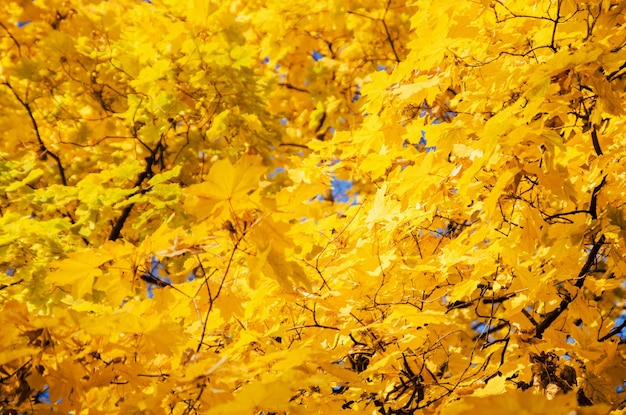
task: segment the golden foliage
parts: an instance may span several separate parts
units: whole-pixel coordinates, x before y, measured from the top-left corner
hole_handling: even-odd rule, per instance
[[[176,1],[24,0],[0,4],[0,307],[0,413],[337,414],[351,411],[386,415],[503,413],[520,414],[624,413],[625,368],[626,182],[626,10],[620,1],[516,1],[400,2],[325,0]],[[351,181],[346,195],[338,191],[338,179]]]

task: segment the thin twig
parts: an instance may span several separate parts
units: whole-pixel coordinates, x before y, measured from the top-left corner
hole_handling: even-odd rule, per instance
[[[65,186],[67,186],[67,183],[64,169],[60,159],[57,155],[48,149],[42,139],[39,128],[32,109],[29,103],[22,99],[19,95],[14,89],[11,84],[7,82],[1,83],[9,88],[16,99],[22,106],[26,110],[29,117],[35,133],[39,146],[41,152],[40,156],[43,160],[48,155],[54,159],[57,165],[58,170],[61,178],[61,183]]]

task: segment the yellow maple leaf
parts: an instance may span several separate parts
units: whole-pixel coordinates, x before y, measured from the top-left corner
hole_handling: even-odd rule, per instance
[[[71,285],[72,289],[72,295],[77,298],[80,298],[91,290],[95,278],[102,275],[101,265],[115,257],[95,250],[71,253],[66,259],[52,262],[49,267],[57,268],[46,276],[46,282],[58,286],[66,286]]]
[[[257,207],[254,199],[250,197],[251,193],[259,187],[260,176],[266,172],[267,168],[263,165],[260,156],[245,155],[233,164],[227,159],[218,160],[211,167],[207,180],[201,183],[193,185],[186,189],[186,194],[197,196],[196,200],[189,202],[187,206],[189,211],[200,216],[205,216],[211,213],[211,205],[207,205],[207,198],[214,204],[213,209],[223,208],[226,203],[234,210]]]
[[[395,218],[400,213],[399,205],[387,193],[387,184],[385,183],[376,193],[371,209],[368,214],[367,221],[370,226],[377,222],[388,222]]]

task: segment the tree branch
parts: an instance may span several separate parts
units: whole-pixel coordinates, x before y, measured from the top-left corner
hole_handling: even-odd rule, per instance
[[[602,342],[616,335],[626,328],[626,320],[624,320],[620,325],[615,327],[612,329],[605,335],[599,338],[598,339],[599,342]]]
[[[202,330],[199,342],[197,347],[196,352],[200,351],[203,344],[206,333],[206,329],[208,324],[208,320],[213,308],[216,301],[220,295],[222,289],[225,281],[229,273],[231,267],[233,263],[234,257],[238,249],[241,242],[246,235],[245,232],[239,237],[238,237],[231,252],[225,269],[218,287],[218,289],[214,296],[211,295],[211,292],[208,279],[210,276],[205,276],[205,283],[208,291],[209,297],[209,306],[202,326]],[[200,263],[201,267],[203,265]]]
[[[306,89],[301,88],[293,85],[289,83],[281,83],[280,86],[286,87],[286,88],[301,92],[307,93],[311,92]]]
[[[385,14],[383,17],[382,22],[386,33],[387,39],[390,45],[396,61],[397,62],[399,63],[401,61],[396,50],[395,45],[393,41],[389,30],[387,25],[385,21],[385,18],[391,2],[391,0],[389,0],[386,7]]]
[[[1,27],[6,31],[8,35],[16,46],[18,51],[18,55],[21,59],[21,46],[19,42],[17,40],[4,24],[1,21],[0,23],[0,27]]]
[[[589,210],[589,213],[592,219],[595,220],[597,219],[597,195],[606,182],[606,175],[605,175],[600,183],[593,189],[592,194]]]
[[[568,294],[560,303],[558,307],[545,315],[541,321],[536,324],[535,338],[541,339],[545,330],[549,328],[554,321],[567,309],[569,305],[577,297]],[[601,235],[599,239],[595,242],[590,250],[585,263],[578,274],[576,282],[574,286],[580,290],[583,286],[587,275],[591,270],[597,258],[598,253],[605,242],[605,236]],[[597,219],[597,195],[606,182],[606,176],[604,176],[601,182],[593,190],[590,204],[589,213],[594,220]]]
[[[592,141],[593,146],[595,151],[598,156],[603,155],[603,153],[600,146],[597,133],[597,127],[598,126],[594,125],[591,133]]]
[[[67,182],[64,169],[60,159],[58,156],[47,148],[42,139],[37,122],[34,117],[33,111],[29,104],[20,97],[14,89],[11,84],[7,82],[1,83],[9,88],[16,99],[22,106],[26,110],[29,117],[35,133],[39,146],[41,154],[40,156],[43,161],[46,157],[48,155],[53,158],[57,166],[61,179],[61,183],[65,186],[67,186]]]
[[[144,171],[140,173],[135,182],[133,187],[139,188],[145,179],[150,177],[153,175],[152,168],[157,161],[157,152],[162,151],[164,146],[160,140],[153,151],[151,149],[151,155],[145,159],[147,163]],[[126,206],[116,221],[109,235],[108,240],[114,241],[120,238],[122,229],[134,206],[134,202]],[[131,195],[136,195],[145,193],[148,189],[140,189]]]

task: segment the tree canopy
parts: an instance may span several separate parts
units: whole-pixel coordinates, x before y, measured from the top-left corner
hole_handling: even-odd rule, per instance
[[[9,414],[313,414],[477,414],[488,408],[498,414],[625,414],[626,344],[626,3],[614,0],[427,1],[321,0],[143,0],[20,0],[0,3],[0,411]]]

